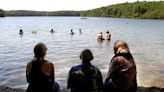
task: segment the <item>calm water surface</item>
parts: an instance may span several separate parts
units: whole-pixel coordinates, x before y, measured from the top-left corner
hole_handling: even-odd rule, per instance
[[[72,66],[80,63],[79,55],[81,51],[87,48],[91,49],[94,55],[93,65],[97,66],[101,71],[104,77],[106,74],[108,69],[108,65],[113,55],[113,43],[117,40],[121,39],[129,43],[130,48],[135,60],[137,67],[137,81],[139,86],[143,86],[147,87],[151,86],[164,87],[164,25],[164,20],[151,20],[129,19],[105,18],[96,18],[90,17],[85,20],[81,20],[80,17],[7,17],[3,18],[0,18],[0,85],[5,86],[16,88],[26,88],[27,84],[25,76],[25,71],[27,62],[33,58],[33,47],[39,42],[43,42],[47,45],[48,49],[46,59],[53,62],[55,66],[56,81],[58,81],[61,87],[66,87],[67,79],[67,75],[69,70]],[[107,30],[110,30],[112,37],[111,41],[103,41],[102,43],[98,43],[96,39],[98,31],[102,31],[104,35]],[[24,31],[24,35],[22,37],[18,34],[21,27]],[[72,36],[69,33],[72,28],[76,34]],[[54,28],[55,32],[56,33],[52,34],[48,31],[52,28]],[[37,31],[37,34],[32,34],[32,31]],[[82,34],[79,34],[80,27],[82,30]]]

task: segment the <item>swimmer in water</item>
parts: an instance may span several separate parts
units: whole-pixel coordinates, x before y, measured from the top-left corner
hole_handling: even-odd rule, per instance
[[[73,35],[74,35],[74,33],[72,29],[71,30],[70,34]]]
[[[110,40],[111,39],[111,35],[109,31],[107,29],[106,36],[106,40]]]
[[[23,30],[21,28],[19,34],[22,35],[23,35]]]
[[[103,32],[99,32],[98,35],[98,36],[97,40],[100,41],[104,40],[102,33]]]

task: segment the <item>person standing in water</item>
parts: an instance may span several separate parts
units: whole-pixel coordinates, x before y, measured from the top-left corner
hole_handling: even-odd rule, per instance
[[[110,40],[111,39],[111,35],[109,31],[107,31],[106,34],[106,40]]]
[[[99,31],[97,40],[100,41],[104,40],[102,32],[100,32]]]

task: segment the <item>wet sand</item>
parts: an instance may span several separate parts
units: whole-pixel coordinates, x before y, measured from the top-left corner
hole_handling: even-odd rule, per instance
[[[139,87],[138,88],[137,92],[164,92],[164,88],[160,89],[162,88],[150,87],[152,88]],[[25,92],[25,90],[21,89],[15,89],[7,87],[0,86],[0,92]],[[66,89],[61,89],[61,92],[70,92]]]

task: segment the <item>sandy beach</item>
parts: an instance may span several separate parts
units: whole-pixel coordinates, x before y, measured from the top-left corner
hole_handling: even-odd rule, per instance
[[[142,87],[138,87],[138,88],[137,92],[164,92],[164,88],[160,89],[162,88],[153,87],[149,88]],[[15,89],[7,87],[0,86],[0,92],[25,92],[25,90],[21,89]],[[61,92],[70,92],[66,89],[61,89]]]

